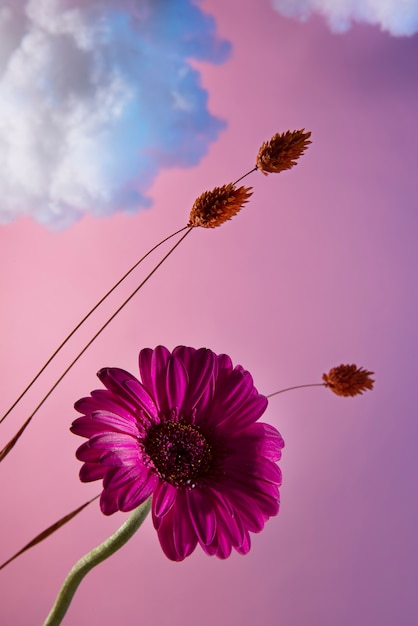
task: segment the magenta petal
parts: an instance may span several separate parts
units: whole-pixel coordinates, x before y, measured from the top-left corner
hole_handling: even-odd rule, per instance
[[[251,547],[251,541],[249,533],[246,530],[245,535],[245,537],[243,543],[239,546],[236,547],[237,552],[240,554],[244,555],[248,553]]]
[[[80,480],[83,482],[90,482],[101,479],[105,476],[107,470],[108,469],[96,463],[85,463],[81,468],[79,474]]]
[[[222,493],[213,487],[206,487],[206,490],[210,496],[217,508],[220,507],[225,510],[227,514],[232,518],[235,514],[235,510],[228,498],[227,494]]]
[[[232,456],[225,460],[223,467],[229,476],[235,476],[242,480],[243,484],[252,478],[261,480],[278,485],[282,483],[282,475],[279,467],[268,459],[258,455],[253,454],[251,458],[245,455],[239,456]]]
[[[132,414],[132,410],[128,411],[127,408],[126,402],[121,398],[116,397],[112,392],[107,389],[101,389],[91,391],[91,397],[86,397],[79,400],[75,403],[74,408],[79,412],[88,415],[99,410],[103,410],[118,414],[126,417]]]
[[[127,419],[131,419],[137,416],[136,415],[137,407],[130,402],[126,402],[123,398],[118,397],[112,392],[106,389],[102,390],[93,390],[91,393],[92,397],[99,406],[96,410],[105,410],[119,415]]]
[[[104,432],[96,435],[90,439],[89,444],[92,449],[100,450],[119,451],[123,452],[124,450],[133,449],[138,450],[138,444],[135,438],[130,435],[118,432]]]
[[[103,486],[105,489],[112,490],[119,489],[129,482],[133,483],[134,482],[139,485],[142,483],[146,482],[148,475],[148,471],[142,464],[136,464],[134,465],[122,466],[111,468],[106,467],[107,472],[103,482]]]
[[[241,518],[236,509],[231,508],[230,503],[227,503],[220,493],[214,490],[210,490],[209,492],[215,508],[218,527],[217,533],[227,533],[229,537],[232,546],[236,548],[242,546],[245,541],[246,532],[243,525]]]
[[[151,511],[154,528],[158,531],[162,523],[162,520],[165,518],[163,517],[158,517],[155,515],[154,504],[154,498],[155,494],[154,492],[153,498]],[[157,488],[158,490],[158,485]]]
[[[89,416],[84,416],[74,420],[70,428],[71,432],[77,435],[89,438],[97,434],[101,429],[93,419]],[[102,430],[106,430],[104,426]]]
[[[200,402],[200,409],[204,411],[207,401],[213,397],[214,383],[214,379],[215,357],[214,353],[210,350],[203,348],[195,351],[190,357],[185,365],[189,375],[189,383],[188,392],[184,400],[183,409],[186,414],[189,414],[197,404],[205,395],[206,403]]]
[[[265,519],[263,514],[255,502],[245,495],[238,491],[227,490],[227,496],[231,503],[237,511],[247,529],[253,532],[260,532],[264,526]]]
[[[265,481],[278,485],[282,485],[282,473],[279,467],[273,462],[266,458],[262,456],[256,456],[257,470],[258,471],[254,472],[255,477],[259,478]]]
[[[177,346],[172,350],[172,355],[181,360],[186,370],[186,371],[190,372],[190,365],[192,357],[196,353],[196,349],[191,347],[181,346]]]
[[[270,517],[276,515],[279,509],[279,490],[277,485],[269,483],[251,476],[237,472],[228,472],[228,478],[223,481],[222,487],[224,491],[235,505],[237,498],[241,499],[242,504],[239,504],[240,510],[250,507],[254,507],[265,517]]]
[[[220,517],[218,520],[218,530],[215,541],[217,548],[215,553],[217,557],[221,559],[225,559],[229,557],[231,553],[232,549],[232,544],[231,540],[229,536],[228,527],[224,519]]]
[[[122,512],[127,512],[132,510],[148,499],[157,487],[159,480],[158,476],[152,472],[150,472],[146,481],[142,483],[133,483],[127,485],[121,489],[118,498],[119,507]]]
[[[161,520],[157,530],[161,546],[164,552],[169,559],[175,561],[181,561],[192,553],[197,544],[197,538],[190,520],[186,499],[183,491],[179,489],[177,494],[177,498],[175,503],[163,518],[158,518]]]
[[[218,491],[214,488],[208,488],[208,492],[216,508],[217,516],[219,515],[227,520],[234,520],[239,519],[236,508],[232,505],[227,496]],[[243,533],[243,529],[239,532]],[[240,523],[238,524],[241,526],[243,525]],[[239,540],[237,544],[238,546]]]
[[[125,370],[121,368],[111,367],[101,368],[97,373],[97,376],[105,386],[109,390],[113,392],[118,398],[121,391],[124,392],[124,383],[128,380],[137,380],[134,376]]]
[[[215,361],[216,363],[216,375],[219,382],[220,382],[233,371],[233,365],[231,359],[228,355],[222,354],[220,355],[216,355]]]
[[[266,410],[268,403],[267,397],[257,394],[248,398],[240,404],[236,404],[235,411],[231,411],[227,417],[228,421],[228,426],[236,431],[236,430],[245,428],[258,420]]]
[[[98,372],[98,376],[105,386],[114,393],[125,400],[135,413],[138,409],[142,410],[153,418],[157,418],[157,410],[152,398],[142,384],[134,377],[127,372],[119,368],[104,368]]]
[[[265,423],[257,423],[252,425],[248,433],[253,441],[257,436],[258,440],[255,449],[256,453],[272,461],[277,461],[281,458],[282,450],[285,444],[283,439],[275,427]]]
[[[153,400],[142,384],[136,380],[128,380],[125,382],[125,386],[131,393],[133,399],[137,404],[149,417],[153,418],[154,423],[158,415],[158,411],[156,406]]]
[[[91,462],[91,463],[100,461],[101,451],[99,450],[92,449],[90,445],[90,441],[87,441],[78,448],[76,452],[76,458],[81,461],[87,462]]]
[[[154,390],[153,377],[151,371],[151,367],[154,350],[149,348],[145,348],[140,351],[138,361],[140,375],[142,383],[146,389],[150,390]]]
[[[179,413],[182,408],[183,402],[186,394],[188,382],[188,375],[181,361],[172,355],[168,361],[167,369],[166,390],[168,406],[171,409],[177,408]]]
[[[211,419],[210,408],[214,395],[214,384],[212,383],[205,388],[198,401],[192,413],[193,419],[193,423],[200,424],[208,423]]]
[[[232,518],[226,516],[226,512],[221,511],[223,521],[225,525],[228,529],[228,533],[231,541],[232,546],[237,549],[244,545],[248,532],[244,528],[240,515],[236,512]]]
[[[217,522],[212,500],[204,492],[196,488],[186,491],[186,497],[190,514],[190,518],[200,544],[209,545],[213,540],[217,527]]]
[[[161,412],[165,412],[169,410],[166,394],[166,383],[167,367],[170,356],[170,352],[164,346],[158,346],[153,350],[147,349],[141,350],[139,357],[139,366],[143,385],[147,390],[152,392],[152,395],[157,407]]]
[[[140,461],[140,454],[138,448],[134,447],[130,448],[125,448],[121,447],[114,450],[110,449],[101,453],[100,458],[100,463],[108,467],[118,467],[123,465],[128,466],[137,465]]]
[[[133,418],[127,419],[118,415],[103,411],[96,411],[90,415],[92,416],[78,418],[74,421],[70,429],[74,433],[81,436],[91,437],[101,433],[112,431],[130,435],[135,437],[138,436],[138,428],[136,420]]]
[[[124,464],[131,465],[140,461],[140,449],[136,440],[130,436],[117,433],[111,433],[107,432],[93,437],[78,449],[76,455],[79,460],[92,462],[97,461],[104,465],[120,465]]]
[[[197,537],[190,519],[186,496],[184,490],[179,490],[177,496],[176,502],[172,509],[174,513],[173,526],[173,532],[174,544],[177,555],[177,560],[182,560],[193,552],[197,544]]]
[[[134,410],[136,406],[135,402],[132,401],[131,393],[127,390],[125,385],[128,380],[137,380],[133,375],[120,368],[102,368],[97,374],[98,377],[109,391],[127,406]]]
[[[272,461],[276,461],[280,459],[282,454],[282,449],[285,445],[285,442],[280,433],[272,426],[268,424],[263,423],[259,425],[263,427],[265,436],[263,440],[265,444],[262,450],[262,454],[263,454]]]
[[[177,489],[173,486],[169,484],[164,482],[160,482],[154,493],[152,505],[153,509],[153,515],[158,518],[160,518],[167,514],[175,502],[177,493]]]
[[[237,411],[250,394],[253,388],[251,376],[246,372],[244,373],[234,370],[228,377],[220,388],[216,390],[214,401],[210,407],[209,412],[212,420],[217,423],[222,423]]]
[[[116,414],[104,411],[96,411],[91,416],[93,420],[98,424],[98,427],[107,427],[111,430],[136,437],[138,434],[137,421],[132,417],[127,419]]]
[[[281,451],[284,446],[284,442],[279,432],[274,427],[261,423],[255,423],[246,428],[234,437],[234,449],[240,455],[250,458],[254,455],[264,457],[271,461],[277,461],[281,456]],[[232,425],[228,424],[228,428]]]
[[[258,494],[261,494],[267,498],[277,499],[279,492],[279,485],[271,482],[266,482],[263,478],[259,478],[254,475],[249,475],[245,473],[241,473],[237,472],[230,472],[231,483],[234,480],[237,484],[240,480],[240,489],[247,492],[250,497],[258,501]]]
[[[104,408],[103,402],[98,401],[91,397],[83,397],[77,401],[74,405],[75,410],[80,413],[87,415],[93,412]]]
[[[181,561],[178,557],[176,548],[174,543],[173,526],[173,519],[174,515],[173,508],[171,508],[167,515],[161,518],[155,518],[153,515],[153,520],[154,526],[158,534],[158,538],[162,549],[167,558],[173,561]]]
[[[102,513],[106,515],[110,515],[118,511],[119,509],[118,503],[117,499],[118,491],[108,491],[104,490],[101,495],[100,500],[100,506]]]

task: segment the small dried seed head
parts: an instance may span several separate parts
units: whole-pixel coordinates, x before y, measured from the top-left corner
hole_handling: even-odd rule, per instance
[[[194,227],[198,226],[206,228],[214,228],[221,225],[239,212],[242,207],[248,200],[252,194],[252,187],[243,187],[236,188],[232,182],[221,187],[215,187],[212,191],[207,191],[200,195],[195,201],[192,208],[189,219],[188,227]]]
[[[330,388],[335,394],[344,397],[355,396],[362,393],[367,390],[372,390],[375,381],[369,377],[375,373],[370,372],[361,367],[359,368],[355,365],[342,365],[332,368],[327,374],[323,374],[322,378],[326,387]]]
[[[256,162],[256,166],[263,174],[276,173],[289,169],[295,165],[297,160],[312,142],[309,139],[311,132],[304,133],[305,128],[300,130],[288,131],[281,134],[277,133],[268,141],[263,143],[258,153]]]

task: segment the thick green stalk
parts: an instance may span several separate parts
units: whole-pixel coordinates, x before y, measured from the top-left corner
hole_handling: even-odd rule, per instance
[[[138,507],[114,534],[109,537],[102,543],[81,558],[70,571],[61,588],[54,605],[44,623],[44,626],[58,626],[62,621],[77,589],[82,580],[89,571],[120,549],[133,535],[139,528],[149,512],[151,504],[151,498]]]

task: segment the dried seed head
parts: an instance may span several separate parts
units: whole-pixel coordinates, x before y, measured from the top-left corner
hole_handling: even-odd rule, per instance
[[[322,378],[325,382],[325,386],[329,388],[337,395],[345,397],[354,396],[361,394],[366,390],[372,390],[375,381],[369,377],[375,372],[370,372],[361,367],[358,369],[356,365],[342,365],[332,368],[328,374],[323,374]]]
[[[312,142],[309,139],[311,132],[304,133],[305,128],[300,130],[288,131],[282,134],[277,133],[268,141],[263,143],[258,153],[256,162],[256,166],[263,174],[276,173],[289,169],[298,163],[295,162],[304,152]]]
[[[207,191],[200,195],[195,201],[190,214],[188,227],[194,227],[198,226],[206,228],[215,228],[231,218],[239,212],[242,207],[248,200],[252,194],[252,187],[243,187],[236,188],[232,182],[221,187],[215,187],[212,191]]]

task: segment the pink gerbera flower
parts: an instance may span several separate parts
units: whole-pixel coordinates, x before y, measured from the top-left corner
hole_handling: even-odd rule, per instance
[[[257,392],[250,374],[239,365],[234,368],[228,355],[215,355],[210,349],[179,346],[171,352],[161,345],[154,350],[146,348],[139,353],[139,367],[142,383],[130,374],[118,368],[104,368],[97,375],[107,389],[92,391],[91,396],[78,401],[74,408],[84,415],[74,421],[71,431],[89,439],[77,451],[77,458],[84,462],[79,475],[83,482],[104,479],[100,505],[103,513],[109,515],[119,510],[131,511],[152,495],[152,517],[163,550],[170,560],[180,561],[192,553],[198,542],[207,554],[225,558],[230,555],[232,547],[243,555],[251,549],[249,531],[256,533],[262,530],[267,519],[278,513],[281,473],[275,462],[280,458],[284,442],[277,430],[269,425],[257,422],[266,409],[268,399]]]

